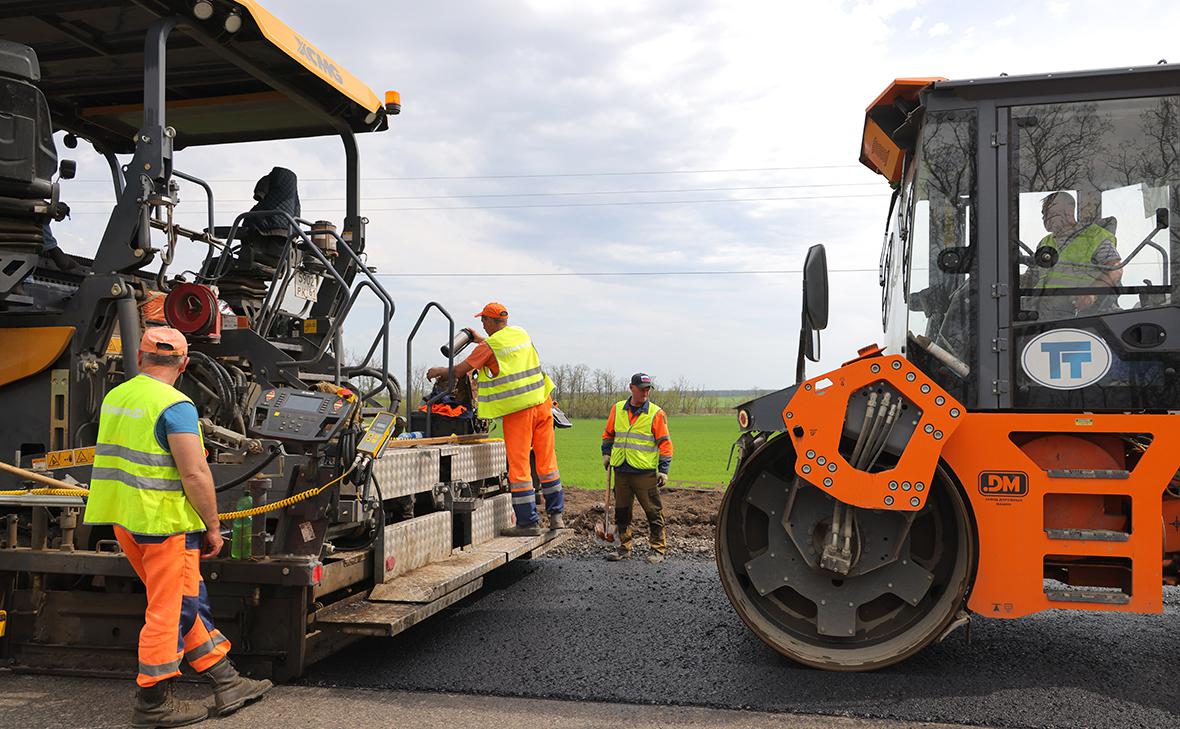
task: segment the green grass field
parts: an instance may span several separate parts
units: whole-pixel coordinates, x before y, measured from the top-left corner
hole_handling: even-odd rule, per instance
[[[730,475],[726,468],[731,446],[738,434],[736,419],[731,415],[669,416],[669,431],[675,448],[670,475],[672,481],[682,480],[726,484]],[[604,488],[605,474],[601,464],[601,439],[606,420],[574,419],[574,428],[557,430],[556,447],[562,481],[566,484],[586,488]]]

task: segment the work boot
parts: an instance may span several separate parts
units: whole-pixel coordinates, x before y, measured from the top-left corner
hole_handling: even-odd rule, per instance
[[[650,564],[657,564],[662,563],[665,559],[664,554],[657,552],[652,552],[646,557],[646,561]]]
[[[203,673],[213,684],[215,705],[214,713],[223,717],[239,709],[247,703],[263,696],[274,685],[268,680],[254,680],[241,676],[227,657],[223,659]]]
[[[559,530],[565,528],[565,523],[562,513],[551,513],[549,516],[549,529],[552,531]]]
[[[501,533],[504,536],[518,537],[535,536],[541,536],[543,532],[538,521],[531,524],[521,526],[519,525],[504,529]]]
[[[147,687],[139,687],[136,694],[131,725],[134,729],[153,729],[167,727],[180,727],[203,721],[208,717],[209,712],[208,708],[197,702],[181,700],[174,697],[172,680],[168,679]]]
[[[607,561],[616,562],[629,559],[631,555],[630,550],[617,550],[607,554],[605,558]]]

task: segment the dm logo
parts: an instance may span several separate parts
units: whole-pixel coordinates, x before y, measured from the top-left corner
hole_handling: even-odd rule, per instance
[[[1028,492],[1028,484],[1027,475],[1021,472],[981,472],[979,479],[979,490],[982,495],[991,496],[1024,497]]]
[[[1084,388],[1102,379],[1109,371],[1112,361],[1112,354],[1106,342],[1089,332],[1077,329],[1056,329],[1045,332],[1030,340],[1024,348],[1021,357],[1021,364],[1026,375],[1037,384],[1053,389],[1068,390]]]

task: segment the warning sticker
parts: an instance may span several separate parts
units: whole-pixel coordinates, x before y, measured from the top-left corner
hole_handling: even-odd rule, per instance
[[[68,449],[48,452],[45,456],[44,467],[50,469],[66,468],[76,466],[93,465],[95,447],[86,448]]]
[[[71,449],[69,450],[52,451],[46,454],[46,464],[48,469],[54,469],[70,467],[74,465],[74,451]]]
[[[304,521],[300,525],[301,536],[305,542],[312,542],[315,538],[315,530],[310,522]]]

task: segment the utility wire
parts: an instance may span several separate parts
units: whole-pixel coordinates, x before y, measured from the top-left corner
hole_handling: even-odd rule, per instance
[[[874,193],[843,195],[799,196],[756,198],[723,198],[688,200],[642,201],[629,201],[570,203],[511,204],[501,205],[405,207],[363,207],[362,212],[458,211],[509,209],[570,208],[621,206],[683,205],[764,202],[867,198],[880,198],[889,193]],[[79,211],[75,214],[110,214],[106,211]],[[203,212],[194,208],[191,212],[195,214]]]
[[[550,197],[572,197],[585,196],[682,193],[748,191],[850,187],[867,186],[881,186],[879,181],[867,182],[802,184],[794,185],[730,187],[649,189],[558,192],[534,192],[481,194],[435,195],[363,196],[362,200],[415,200]],[[300,196],[301,202],[344,202],[347,198],[339,197],[308,197]],[[112,205],[114,200],[102,199],[70,200],[70,204],[89,203]],[[217,203],[246,203],[253,204],[255,200],[243,198],[233,199],[219,198]]]
[[[825,165],[807,165],[755,168],[706,169],[692,170],[618,171],[593,172],[513,174],[431,176],[363,177],[361,181],[426,181],[520,179],[637,176],[731,173],[755,173],[802,170],[860,168],[859,164],[829,164]],[[209,178],[206,182],[232,182],[255,183],[258,178]],[[302,178],[302,181],[327,182],[341,182],[345,179],[339,176],[330,178]],[[73,180],[79,182],[112,184],[108,180]]]
[[[620,277],[643,276],[707,276],[803,274],[803,269],[766,269],[762,270],[743,270],[635,271],[544,272],[439,272],[393,273],[377,272],[374,276],[390,278],[441,278],[456,277],[463,278],[474,277],[523,278],[536,277],[540,278],[559,277]],[[877,273],[879,268],[863,268],[829,269],[828,273]]]

